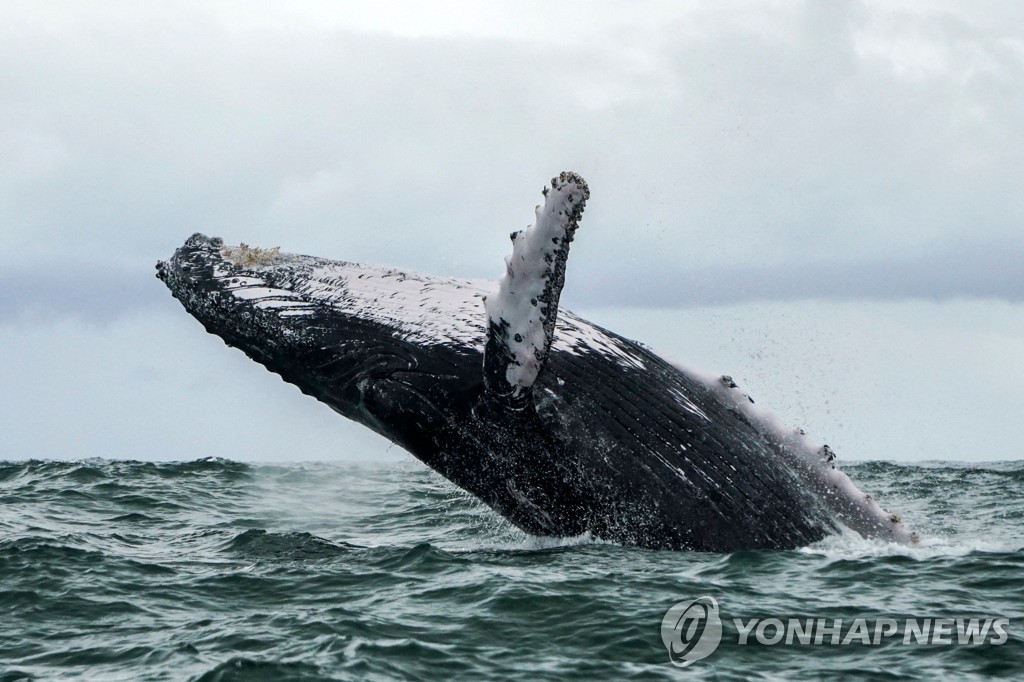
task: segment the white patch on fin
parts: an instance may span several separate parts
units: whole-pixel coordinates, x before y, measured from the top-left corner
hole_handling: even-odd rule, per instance
[[[533,385],[547,357],[553,337],[568,250],[589,193],[586,183],[577,174],[565,172],[551,181],[551,187],[544,190],[545,200],[543,205],[537,207],[535,224],[525,230],[512,234],[513,252],[506,260],[506,271],[498,283],[498,290],[486,298],[485,305],[490,330],[505,353],[500,361],[506,362],[504,377],[516,397]]]

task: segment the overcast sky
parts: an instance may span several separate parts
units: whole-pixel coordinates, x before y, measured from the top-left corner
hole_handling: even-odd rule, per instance
[[[308,458],[343,457],[362,434],[201,332],[153,276],[152,266],[195,231],[290,251],[476,278],[500,274],[510,231],[527,226],[545,181],[560,170],[576,170],[589,181],[592,196],[573,250],[563,304],[626,325],[631,336],[659,336],[664,352],[695,365],[686,354],[708,352],[709,370],[739,370],[766,382],[779,404],[864,457],[989,459],[1021,456],[1024,370],[1024,3],[979,1],[571,2],[69,2],[4,0],[0,5],[0,255],[0,456],[202,456],[202,432],[219,424],[237,439],[235,456]],[[935,394],[978,396],[958,406],[962,420],[986,423],[983,447],[943,416]],[[904,382],[912,430],[871,394],[889,376]],[[854,380],[840,361],[867,347],[873,355]],[[810,373],[828,388],[812,395],[791,382]],[[371,456],[387,446],[367,435],[354,450]],[[736,328],[756,331],[730,345],[719,341]],[[822,337],[826,322],[850,334]]]

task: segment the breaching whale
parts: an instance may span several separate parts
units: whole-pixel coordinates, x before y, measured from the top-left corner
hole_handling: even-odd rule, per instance
[[[917,537],[837,468],[829,448],[809,445],[800,430],[787,430],[745,395],[729,377],[711,377],[674,365],[645,347],[558,308],[569,249],[590,192],[580,176],[567,172],[550,180],[532,227],[512,234],[513,250],[499,283],[430,277],[406,271],[226,244],[196,233],[165,262],[157,263],[157,275],[203,327],[310,395],[392,441],[529,533],[550,536],[589,536],[630,546],[721,552],[804,546],[847,527],[868,537],[907,543]]]

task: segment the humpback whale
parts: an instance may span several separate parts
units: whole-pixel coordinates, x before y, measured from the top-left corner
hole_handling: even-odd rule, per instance
[[[644,548],[722,552],[805,546],[847,527],[867,537],[908,544],[917,540],[896,515],[887,512],[836,467],[832,450],[807,443],[802,431],[787,429],[752,400],[727,376],[713,377],[673,364],[643,346],[558,308],[569,250],[590,193],[585,181],[575,173],[563,172],[546,186],[532,227],[512,234],[513,249],[497,284],[428,275],[225,243],[196,233],[166,261],[157,263],[157,275],[205,329],[336,411],[384,436],[530,534],[553,536],[583,536]]]

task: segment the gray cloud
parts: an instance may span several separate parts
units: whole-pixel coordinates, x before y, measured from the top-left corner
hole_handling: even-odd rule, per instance
[[[496,276],[510,230],[527,225],[543,179],[564,168],[577,169],[591,182],[593,195],[573,259],[578,274],[597,292],[607,277],[642,288],[636,296],[608,292],[626,302],[650,301],[676,281],[689,278],[692,302],[756,287],[761,296],[791,297],[831,274],[835,289],[896,296],[1013,295],[1017,263],[1005,258],[961,259],[954,267],[934,255],[1004,243],[1006,253],[1019,254],[1024,238],[1024,198],[1018,179],[1024,160],[1024,33],[1011,8],[976,12],[956,4],[794,3],[691,8],[655,3],[626,23],[610,5],[544,7],[544,23],[524,9],[488,19],[469,12],[465,28],[388,34],[364,5],[350,24],[327,5],[309,5],[307,17],[279,16],[270,6],[182,2],[171,5],[40,3],[5,4],[0,23],[0,219],[0,272],[59,262],[81,263],[102,291],[104,272],[141,272],[196,230],[295,251],[474,277]],[[41,307],[72,299],[64,285],[24,292]],[[460,8],[444,7],[456,27]]]
[[[591,269],[585,276],[570,278],[563,301],[568,305],[589,306],[643,306],[661,308],[720,305],[767,300],[792,300],[909,299],[941,301],[963,297],[1000,299],[1017,302],[1024,301],[1024,249],[1015,243],[994,245],[971,245],[920,255],[898,256],[885,260],[794,263],[784,267],[762,267],[746,265],[723,265],[693,269],[681,264],[675,269],[664,268],[648,269],[641,278],[626,268],[599,273]]]

